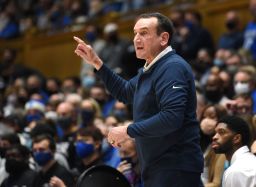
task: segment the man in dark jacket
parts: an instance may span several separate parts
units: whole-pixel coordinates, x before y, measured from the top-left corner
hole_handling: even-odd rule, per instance
[[[78,43],[75,53],[97,69],[97,74],[101,77],[110,93],[118,99],[125,103],[133,103],[133,114],[134,122],[127,126],[121,126],[112,128],[108,135],[108,140],[114,147],[120,147],[125,140],[129,138],[135,138],[136,146],[141,167],[143,183],[145,187],[154,187],[158,186],[165,187],[192,187],[198,187],[200,184],[200,176],[203,166],[203,158],[199,143],[199,126],[196,117],[196,97],[194,81],[192,71],[190,67],[183,58],[176,54],[170,45],[171,37],[173,34],[173,28],[172,24],[168,18],[159,13],[142,14],[138,19],[134,27],[134,44],[137,58],[146,60],[144,68],[139,71],[138,75],[128,81],[124,80],[104,65],[102,61],[95,53],[92,48],[77,37],[73,37]]]
[[[35,181],[37,174],[37,172],[30,169],[29,166],[30,151],[24,146],[19,144],[11,146],[6,152],[6,156],[5,154],[6,159],[5,168],[9,175],[3,182],[1,185],[1,187],[22,186],[31,187],[35,186]]]
[[[70,172],[63,166],[58,163],[54,158],[54,154],[56,149],[56,145],[54,140],[50,135],[46,134],[43,134],[38,136],[33,139],[33,147],[32,145],[33,155],[34,159],[36,162],[41,168],[37,177],[36,180],[35,186],[45,186],[49,185],[51,178],[55,176],[59,178],[63,181],[66,186],[70,187],[75,186],[74,179]]]

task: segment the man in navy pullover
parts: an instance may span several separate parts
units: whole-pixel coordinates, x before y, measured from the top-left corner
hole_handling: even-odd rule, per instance
[[[200,176],[203,166],[203,158],[199,143],[199,126],[196,117],[196,95],[193,75],[190,67],[184,59],[175,53],[170,44],[173,28],[171,21],[166,17],[159,13],[150,13],[140,15],[134,27],[134,44],[137,58],[146,60],[144,68],[139,71],[138,75],[128,81],[123,79],[103,64],[101,60],[91,47],[77,37],[73,37],[78,43],[75,53],[87,62],[95,67],[97,73],[101,78],[112,95],[124,103],[133,103],[133,123],[127,126],[121,126],[112,128],[108,135],[108,140],[114,147],[120,147],[127,138],[135,138],[137,150],[141,167],[143,183],[145,187],[196,187],[200,186]]]

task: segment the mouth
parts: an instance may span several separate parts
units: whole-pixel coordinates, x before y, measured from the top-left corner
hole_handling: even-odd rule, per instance
[[[217,142],[213,142],[211,146],[213,150],[214,149],[215,149],[219,147],[219,144]]]
[[[142,50],[144,48],[142,47],[136,47],[137,50]]]

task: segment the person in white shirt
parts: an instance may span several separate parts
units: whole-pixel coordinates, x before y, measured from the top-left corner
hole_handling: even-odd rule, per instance
[[[213,138],[212,147],[216,153],[224,153],[230,165],[225,171],[223,175],[222,183],[222,187],[256,187],[256,159],[255,155],[251,153],[249,149],[250,139],[250,132],[248,124],[242,119],[236,116],[226,116],[219,120],[215,129],[215,134]]]

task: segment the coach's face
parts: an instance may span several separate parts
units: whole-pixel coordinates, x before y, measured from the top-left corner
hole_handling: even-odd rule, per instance
[[[153,17],[149,18],[140,18],[136,23],[134,27],[134,44],[137,58],[144,59],[149,63],[167,46],[169,35],[167,32],[163,32],[158,35],[157,30],[158,22],[157,18]]]

